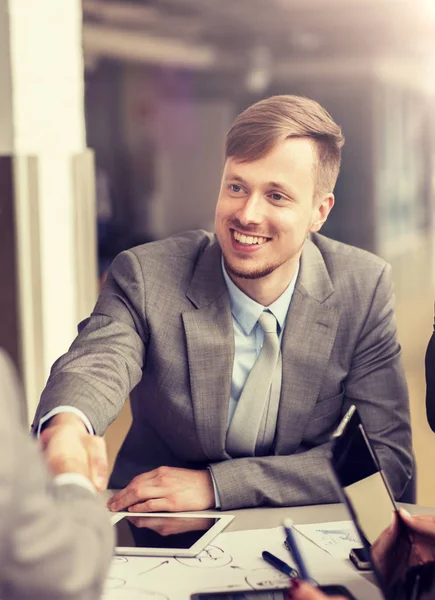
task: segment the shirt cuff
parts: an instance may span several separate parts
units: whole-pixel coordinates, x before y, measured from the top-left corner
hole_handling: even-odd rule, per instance
[[[220,498],[215,479],[211,468],[207,467],[209,471],[212,481],[214,491],[215,503],[215,508],[220,508],[221,506]]]
[[[77,485],[88,490],[96,496],[96,490],[94,486],[88,478],[81,474],[75,473],[61,473],[63,474],[56,475],[53,479],[53,483],[55,486],[72,485]]]
[[[75,407],[66,405],[62,405],[55,408],[50,411],[40,419],[38,426],[37,433],[37,437],[39,437],[43,426],[47,421],[53,417],[58,414],[65,413],[72,413],[79,417],[84,423],[86,428],[91,435],[95,433],[92,425],[90,421],[86,415],[79,409]]]

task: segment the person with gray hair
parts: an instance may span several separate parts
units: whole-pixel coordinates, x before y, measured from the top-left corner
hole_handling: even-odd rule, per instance
[[[390,265],[368,252],[328,239],[318,233],[334,205],[334,187],[338,175],[344,139],[340,127],[315,100],[289,95],[270,97],[247,108],[235,120],[228,134],[224,167],[215,216],[215,233],[192,231],[123,252],[113,262],[94,310],[68,352],[55,363],[35,417],[34,431],[74,426],[78,435],[102,434],[117,415],[131,392],[132,424],[116,460],[110,486],[121,489],[109,502],[110,510],[171,511],[312,504],[339,501],[326,457],[329,438],[351,404],[356,404],[396,496],[400,496],[412,474],[411,433],[407,392],[393,312],[394,301]]]

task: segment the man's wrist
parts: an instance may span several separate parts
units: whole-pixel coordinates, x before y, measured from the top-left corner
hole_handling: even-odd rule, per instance
[[[92,435],[95,433],[92,424],[86,415],[81,410],[76,407],[69,405],[59,405],[51,410],[43,416],[41,418],[37,427],[36,433],[38,438],[40,436],[41,432],[45,427],[45,426],[54,416],[62,414],[71,414],[77,416],[84,424],[88,432]]]
[[[70,412],[63,412],[55,415],[45,422],[41,427],[41,431],[48,427],[57,426],[71,426],[76,427],[79,432],[82,433],[88,432],[85,424],[81,418],[75,414]]]

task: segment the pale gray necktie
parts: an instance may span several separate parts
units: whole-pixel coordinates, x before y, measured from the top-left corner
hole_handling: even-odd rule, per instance
[[[264,339],[262,348],[244,386],[228,430],[226,440],[226,451],[234,457],[261,455],[267,454],[273,443],[275,433],[281,386],[282,366],[279,337],[277,331],[277,321],[273,314],[265,311],[261,315],[258,321],[264,332]]]

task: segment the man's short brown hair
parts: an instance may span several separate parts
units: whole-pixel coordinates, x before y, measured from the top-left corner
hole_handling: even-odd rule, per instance
[[[317,102],[311,99],[292,95],[278,95],[260,101],[247,108],[236,118],[227,136],[226,147],[226,158],[231,157],[244,162],[253,161],[263,157],[278,143],[292,137],[302,137],[311,138],[316,144],[318,155],[318,160],[316,165],[317,177],[315,195],[318,196],[333,191],[339,172],[341,160],[341,149],[344,144],[344,138],[340,128],[325,109]]]

